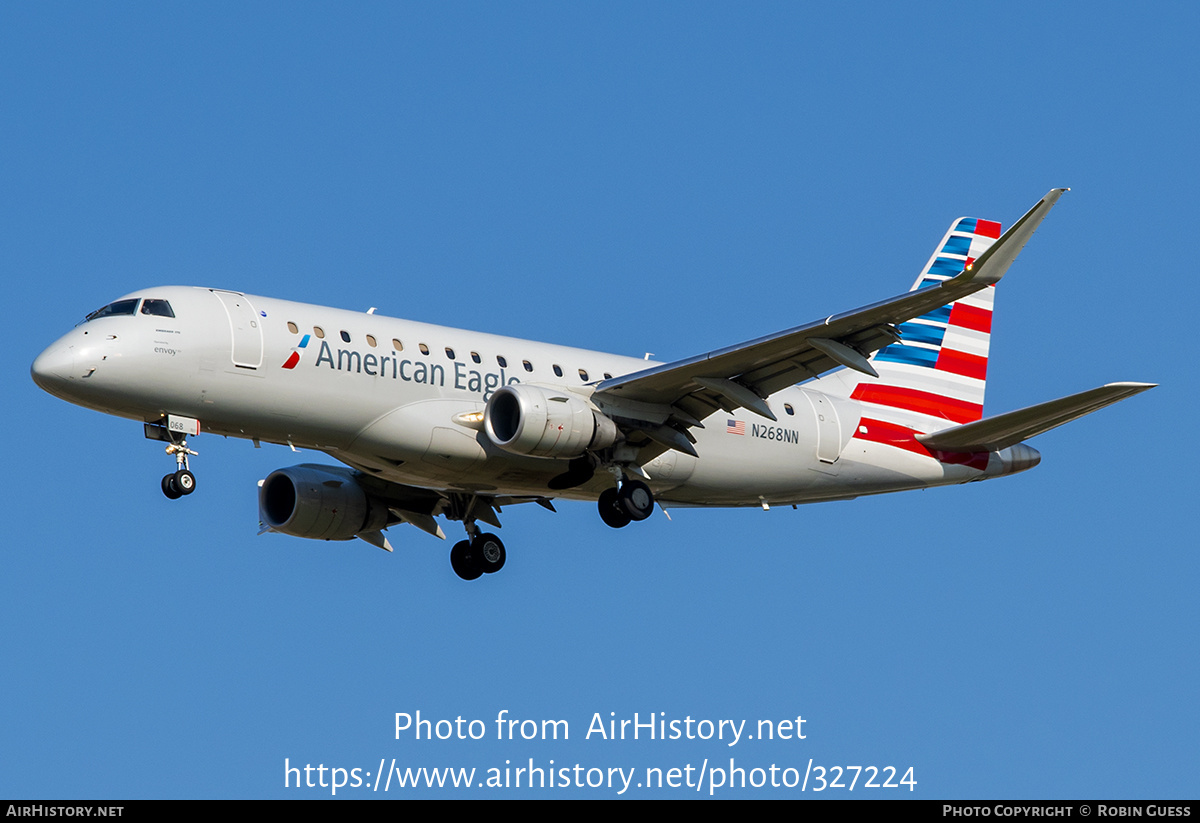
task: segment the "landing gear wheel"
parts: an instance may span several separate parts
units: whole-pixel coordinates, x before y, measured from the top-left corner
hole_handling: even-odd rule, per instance
[[[647,485],[638,480],[627,480],[621,487],[618,495],[621,509],[634,521],[641,521],[650,517],[654,510],[654,501],[653,494]]]
[[[182,496],[182,492],[178,488],[175,483],[175,474],[168,474],[162,477],[161,486],[163,494],[169,499],[177,499]]]
[[[178,493],[184,495],[189,495],[195,490],[196,484],[196,477],[188,470],[185,469],[175,472],[172,477],[174,486]]]
[[[600,516],[604,523],[613,528],[621,528],[629,524],[632,519],[619,504],[619,494],[617,488],[608,488],[599,495],[598,506]]]
[[[472,551],[472,545],[470,541],[464,540],[455,544],[450,553],[450,562],[455,573],[463,580],[474,580],[482,575],[483,571],[477,557],[476,553]]]
[[[502,569],[506,561],[506,552],[503,543],[496,535],[484,533],[478,536],[471,542],[471,553],[476,559],[478,567],[485,573],[492,574]]]

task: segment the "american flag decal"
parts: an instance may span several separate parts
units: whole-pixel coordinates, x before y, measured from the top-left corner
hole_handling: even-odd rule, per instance
[[[736,420],[730,419],[727,422],[726,432],[730,434],[741,435],[745,435],[745,422]]]

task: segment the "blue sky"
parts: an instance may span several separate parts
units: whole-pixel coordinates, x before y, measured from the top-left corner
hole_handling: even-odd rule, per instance
[[[36,797],[325,797],[330,789],[284,789],[284,765],[458,767],[649,768],[846,766],[913,767],[917,797],[1195,797],[1199,711],[1192,426],[1197,389],[1190,357],[1195,299],[1197,11],[1187,4],[1065,6],[728,4],[255,4],[9,4],[0,9],[0,258],[9,292],[3,402],[8,431],[0,488],[9,525],[0,564],[0,795]],[[1036,439],[1044,463],[1033,472],[982,484],[791,509],[682,511],[614,532],[585,503],[505,512],[506,570],[470,585],[450,573],[446,545],[414,530],[392,529],[393,556],[361,543],[320,543],[256,533],[255,483],[273,469],[325,457],[207,436],[194,440],[199,492],[172,504],[157,489],[169,461],[135,424],[73,407],[36,389],[27,373],[34,356],[89,311],[137,287],[181,283],[227,288],[640,356],[677,359],[872,302],[907,288],[952,219],[966,214],[1010,223],[1054,186],[1072,186],[998,289],[986,412],[998,413],[1119,379],[1162,383],[1158,389]],[[593,716],[721,720],[806,718],[804,741],[607,741],[584,738]],[[485,721],[483,741],[395,739],[394,714],[426,717]],[[503,709],[514,719],[567,719],[569,741],[496,741],[494,718]],[[338,796],[614,796],[605,788],[340,792]],[[770,785],[715,796],[802,796]],[[632,788],[625,796],[696,796],[695,790]],[[859,788],[823,796],[909,796],[909,791]]]

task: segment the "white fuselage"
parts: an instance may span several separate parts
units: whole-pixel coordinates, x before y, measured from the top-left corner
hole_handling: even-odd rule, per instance
[[[164,287],[135,292],[127,297],[170,301],[175,317],[132,315],[103,317],[81,324],[46,350],[33,365],[35,380],[49,391],[76,404],[151,423],[173,414],[199,419],[207,432],[315,449],[383,480],[423,487],[489,494],[553,496],[592,500],[613,481],[602,472],[583,485],[548,494],[547,481],[564,470],[564,461],[515,455],[494,446],[485,433],[458,416],[481,411],[496,388],[516,383],[538,384],[589,398],[597,381],[647,368],[645,360],[319,306],[196,287]],[[855,437],[865,406],[836,393],[796,386],[775,393],[768,401],[776,423],[744,409],[713,414],[694,432],[698,458],[670,449],[642,467],[658,500],[665,504],[735,506],[807,502],[975,480],[1013,471],[997,453],[981,468],[944,463],[927,454]]]

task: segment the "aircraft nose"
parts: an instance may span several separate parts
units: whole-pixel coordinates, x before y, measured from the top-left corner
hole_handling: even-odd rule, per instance
[[[67,384],[71,376],[73,361],[73,351],[70,347],[60,342],[49,347],[36,358],[31,367],[31,375],[35,383],[44,390],[54,394],[61,387]]]

